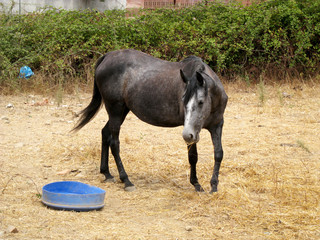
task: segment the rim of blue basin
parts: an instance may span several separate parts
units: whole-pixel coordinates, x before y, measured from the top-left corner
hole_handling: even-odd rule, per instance
[[[52,182],[42,187],[42,203],[49,207],[60,210],[88,211],[100,209],[104,207],[105,190],[91,185],[80,182],[74,181],[60,181],[56,182]]]

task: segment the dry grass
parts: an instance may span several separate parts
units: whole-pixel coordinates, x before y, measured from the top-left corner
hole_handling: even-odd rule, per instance
[[[121,153],[126,170],[137,188],[135,192],[125,192],[119,180],[115,183],[102,183],[103,177],[99,174],[100,148],[100,131],[107,119],[106,113],[102,110],[95,120],[74,136],[68,132],[73,126],[73,114],[83,108],[79,103],[86,105],[91,95],[79,94],[85,98],[65,96],[59,108],[56,103],[41,106],[32,103],[42,102],[42,96],[1,96],[0,105],[1,126],[0,191],[0,238],[11,239],[319,239],[320,160],[320,97],[319,84],[308,85],[304,84],[268,85],[263,85],[264,103],[261,105],[261,89],[257,86],[246,87],[238,82],[225,87],[230,98],[226,112],[223,139],[225,155],[221,170],[219,192],[213,195],[196,193],[189,183],[189,167],[187,159],[187,149],[181,137],[182,128],[170,129],[158,128],[143,123],[130,114],[122,127],[121,140]],[[84,213],[49,210],[41,204],[38,193],[44,184],[58,180],[79,180],[102,188],[107,191],[104,210]],[[213,167],[213,149],[209,134],[203,130],[198,146],[199,158],[198,168],[199,180],[207,191]],[[17,228],[18,233],[4,233],[10,225]],[[14,109],[7,109],[3,106],[10,102],[14,104]],[[118,175],[112,158],[111,167],[113,174]],[[73,171],[63,175],[58,174],[68,169]]]

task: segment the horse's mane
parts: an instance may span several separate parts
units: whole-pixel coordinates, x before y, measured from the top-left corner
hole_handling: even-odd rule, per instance
[[[205,68],[205,66],[203,61],[201,58],[191,55],[193,56],[188,56],[188,57],[181,61],[182,65],[182,69],[184,73],[185,73],[188,78],[190,78],[197,72],[195,71],[202,72],[203,72]]]

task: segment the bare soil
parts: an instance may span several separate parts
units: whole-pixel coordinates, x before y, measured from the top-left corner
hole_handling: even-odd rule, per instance
[[[290,84],[270,86],[242,86],[238,84],[226,84],[229,101],[226,111],[223,144],[225,154],[222,166],[218,193],[209,194],[209,183],[213,168],[213,149],[209,134],[203,129],[198,147],[199,156],[198,169],[199,179],[207,193],[196,193],[189,181],[189,166],[187,158],[187,149],[181,135],[182,128],[160,128],[148,125],[129,114],[121,130],[121,154],[126,170],[137,189],[133,192],[124,192],[114,162],[111,157],[111,170],[118,180],[114,183],[105,183],[103,176],[99,174],[100,156],[100,132],[107,120],[107,113],[102,109],[94,120],[76,134],[69,133],[76,121],[76,114],[89,103],[91,95],[86,93],[63,96],[60,106],[54,97],[25,94],[0,97],[0,239],[320,239],[320,85]],[[101,211],[81,212],[59,211],[47,208],[41,202],[42,185],[59,180],[74,180],[97,186],[106,190],[105,206]]]

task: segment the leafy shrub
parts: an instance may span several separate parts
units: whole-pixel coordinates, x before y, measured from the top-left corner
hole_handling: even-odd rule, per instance
[[[49,9],[25,15],[0,14],[0,85],[7,85],[9,81],[17,81],[18,69],[24,65],[29,65],[36,73],[44,76],[50,84],[67,83],[76,79],[82,79],[86,82],[88,72],[92,73],[95,60],[106,52],[117,49],[128,48],[137,49],[169,61],[178,61],[189,55],[197,55],[201,57],[220,74],[228,76],[254,73],[259,74],[265,71],[278,72],[281,77],[293,73],[299,75],[303,74],[307,75],[314,74],[319,70],[320,50],[319,42],[320,30],[320,1],[306,0],[271,0],[245,7],[237,4],[208,3],[182,9],[160,9],[154,10],[142,9],[136,17],[127,17],[128,12],[119,10],[100,12],[88,10],[84,11],[67,11],[59,9]]]

